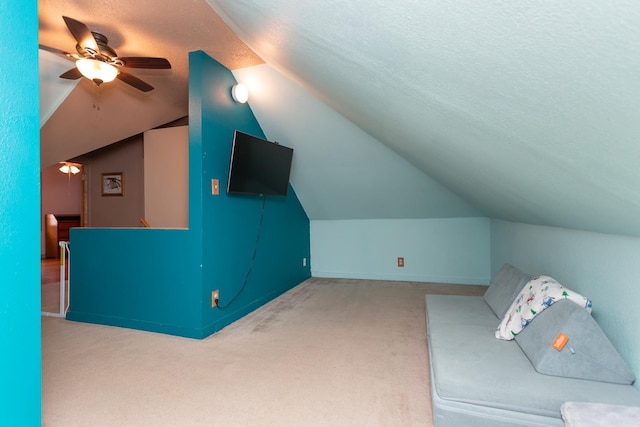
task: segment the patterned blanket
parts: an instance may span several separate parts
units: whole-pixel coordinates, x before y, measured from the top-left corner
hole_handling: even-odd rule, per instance
[[[592,306],[592,302],[587,298],[564,287],[553,278],[546,276],[538,276],[530,280],[523,288],[511,305],[507,311],[504,318],[499,325],[495,333],[496,338],[506,340],[511,340],[529,324],[533,320],[535,316],[560,299],[569,299],[584,308],[590,313]]]

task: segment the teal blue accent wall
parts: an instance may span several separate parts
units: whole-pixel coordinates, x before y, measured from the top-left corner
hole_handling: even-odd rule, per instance
[[[640,296],[640,244],[639,238],[509,222],[492,220],[491,243],[492,271],[494,275],[503,263],[508,262],[533,275],[550,275],[565,286],[590,298],[593,302],[593,316],[613,344],[635,373],[636,377],[640,377],[640,341],[637,336],[640,323],[640,311],[637,307]],[[638,380],[634,385],[640,387]]]
[[[310,258],[309,221],[291,186],[287,197],[233,196],[225,192],[234,129],[265,137],[249,106],[235,103],[231,100],[230,89],[236,82],[230,71],[202,52],[190,53],[189,106],[189,230],[131,229],[71,229],[71,304],[66,319],[134,328],[195,338],[206,337],[310,277],[310,264],[302,265],[302,258]],[[211,308],[211,291],[220,290],[220,304],[226,304],[240,291],[252,259],[264,200],[265,211],[261,237],[251,273],[243,291],[227,309]],[[219,179],[221,192],[216,197],[211,194],[212,178]]]
[[[71,288],[70,309],[66,319],[140,329],[196,338],[201,337],[200,306],[201,277],[199,241],[195,233],[184,230],[170,230],[111,228],[71,229]]]
[[[40,262],[39,155],[38,63],[37,2],[3,2],[0,11],[0,96],[2,103],[0,118],[0,269],[2,275],[0,286],[0,384],[0,425],[13,426],[41,426]]]
[[[287,197],[229,195],[225,193],[234,131],[238,130],[264,138],[263,132],[248,104],[238,104],[231,99],[230,91],[236,81],[232,73],[202,51],[190,53],[190,77],[189,88],[190,110],[190,146],[199,148],[191,154],[201,156],[202,169],[190,169],[190,181],[203,188],[200,206],[190,205],[190,213],[197,209],[202,212],[203,279],[202,296],[203,325],[206,335],[244,315],[310,277],[310,263],[303,267],[302,259],[310,257],[309,221],[291,185]],[[264,219],[257,252],[246,286],[231,306],[224,310],[211,308],[211,291],[220,290],[220,304],[225,305],[240,291],[251,264],[264,201]],[[211,179],[218,179],[220,183],[220,196],[211,196]]]

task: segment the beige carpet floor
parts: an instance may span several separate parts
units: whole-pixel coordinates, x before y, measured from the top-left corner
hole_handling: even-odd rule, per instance
[[[203,341],[133,330],[72,322],[57,318],[42,317],[43,407],[43,426],[402,426],[432,426],[424,311],[424,293],[449,293],[482,294],[485,287],[398,282],[312,278]]]

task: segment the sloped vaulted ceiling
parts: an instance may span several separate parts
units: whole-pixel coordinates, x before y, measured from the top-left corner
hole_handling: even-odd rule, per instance
[[[428,1],[332,0],[321,2],[291,0],[207,0],[237,35],[267,62],[308,89],[384,144],[491,216],[515,221],[640,236],[640,56],[640,4],[633,1],[568,0],[560,2]]]

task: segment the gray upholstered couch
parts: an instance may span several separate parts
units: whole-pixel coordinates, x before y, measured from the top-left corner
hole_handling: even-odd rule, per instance
[[[511,341],[497,340],[494,333],[501,319],[530,277],[513,266],[505,265],[496,276],[484,296],[426,295],[427,336],[430,359],[431,387],[434,423],[436,427],[461,426],[562,426],[561,407],[564,402],[594,402],[630,406],[640,406],[640,391],[632,385],[634,376],[590,315],[582,308],[570,301],[558,301],[542,312]],[[568,344],[560,351],[553,348],[550,343],[560,330],[569,337]]]

